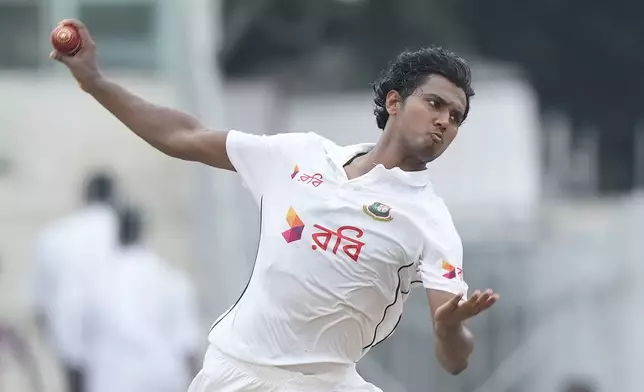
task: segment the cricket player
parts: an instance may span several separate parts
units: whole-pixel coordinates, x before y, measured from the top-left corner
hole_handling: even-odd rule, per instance
[[[435,194],[425,165],[437,158],[451,145],[468,113],[473,92],[469,67],[462,59],[440,47],[402,53],[374,86],[376,123],[383,131],[378,143],[340,146],[312,132],[258,136],[235,131],[214,131],[187,114],[146,101],[106,78],[99,68],[95,45],[81,21],[65,20],[79,29],[85,46],[74,58],[55,51],[50,56],[66,65],[83,89],[141,138],[165,154],[181,159],[200,162],[220,169],[236,171],[260,207],[261,221],[260,243],[252,278],[240,299],[214,323],[209,335],[210,344],[202,369],[191,385],[190,392],[285,391],[381,391],[358,376],[355,365],[370,349],[394,332],[412,283],[422,283],[426,290],[434,326],[436,356],[443,368],[456,375],[467,367],[474,340],[464,322],[494,305],[499,296],[490,290],[476,291],[467,299],[467,286],[463,279],[462,243],[443,200]]]

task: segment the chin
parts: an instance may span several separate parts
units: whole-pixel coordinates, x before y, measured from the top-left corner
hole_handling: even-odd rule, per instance
[[[422,154],[419,155],[422,157],[421,161],[427,163],[429,163],[435,160],[441,156],[444,151],[440,148],[437,152],[436,146],[437,147],[436,145],[432,145],[427,149],[424,150]]]

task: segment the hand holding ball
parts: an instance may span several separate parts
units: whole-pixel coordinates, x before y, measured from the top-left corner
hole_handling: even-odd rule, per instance
[[[51,34],[51,42],[53,47],[62,54],[69,56],[73,56],[79,52],[83,45],[80,33],[76,27],[70,24],[64,24],[56,27]]]
[[[81,22],[75,19],[65,19],[51,32],[51,43],[54,49],[50,54],[50,58],[63,64],[68,68],[83,90],[88,91],[99,83],[103,78],[99,65],[96,45],[85,25]]]

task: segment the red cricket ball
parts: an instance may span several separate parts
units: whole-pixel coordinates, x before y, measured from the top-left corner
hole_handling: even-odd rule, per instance
[[[54,48],[61,53],[70,56],[75,55],[82,47],[82,40],[80,34],[74,25],[59,25],[51,32],[51,41]]]

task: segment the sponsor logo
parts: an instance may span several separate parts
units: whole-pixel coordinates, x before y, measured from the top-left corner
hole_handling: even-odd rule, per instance
[[[453,279],[457,277],[462,280],[463,278],[463,271],[461,268],[455,267],[446,261],[442,259],[442,268],[445,272],[442,276],[448,279]]]
[[[362,230],[353,226],[343,226],[334,231],[317,224],[313,226],[318,231],[312,234],[313,243],[312,250],[330,251],[336,255],[341,246],[341,251],[356,263],[359,259],[362,248],[365,244],[358,240],[364,234]]]
[[[393,218],[391,215],[391,207],[379,202],[375,202],[368,206],[363,204],[363,211],[368,215],[375,220],[387,222],[392,220]]]
[[[298,182],[301,182],[306,184],[310,184],[315,187],[319,187],[324,181],[322,173],[315,173],[311,175],[305,173],[301,173],[298,165],[296,164],[291,175],[291,179],[297,179]]]
[[[292,174],[290,175],[292,180],[293,179],[296,177],[300,170],[298,165],[296,164],[294,167]]]
[[[283,236],[287,243],[289,243],[300,240],[305,226],[304,224],[295,211],[291,206],[286,214],[286,219],[290,228],[282,233],[282,237]]]

